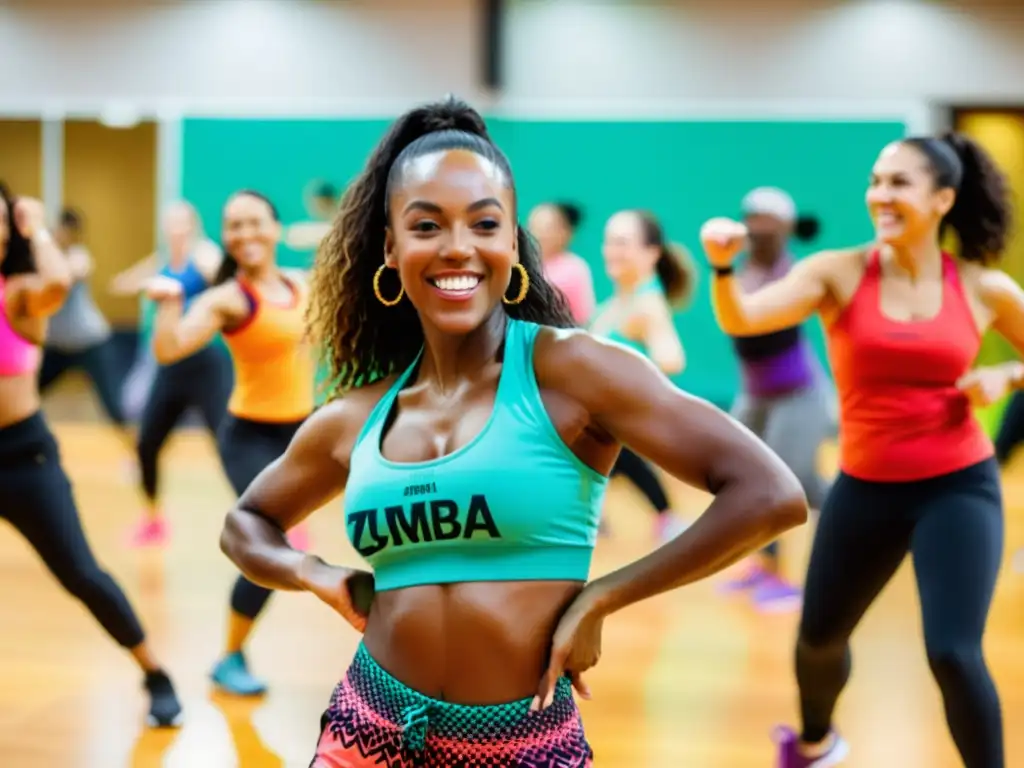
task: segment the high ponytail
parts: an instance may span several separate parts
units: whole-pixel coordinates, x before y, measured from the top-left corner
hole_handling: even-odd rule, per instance
[[[963,260],[991,264],[999,260],[1007,244],[1012,224],[1012,212],[1007,179],[988,153],[975,141],[959,133],[949,133],[940,138],[915,137],[903,141],[915,147],[926,157],[938,188],[953,188],[956,193],[955,202],[941,223],[940,239],[947,227],[956,231],[960,246],[960,256]]]
[[[395,306],[385,306],[374,294],[374,277],[384,262],[385,236],[389,223],[389,200],[410,160],[429,154],[451,150],[469,150],[493,163],[502,173],[509,188],[515,190],[511,165],[503,152],[493,143],[483,118],[465,102],[450,96],[440,102],[415,108],[397,119],[371,153],[362,172],[345,191],[333,227],[319,247],[313,269],[310,302],[307,319],[315,338],[323,346],[330,379],[336,391],[367,384],[408,367],[423,346],[423,332],[416,310],[405,295]],[[530,286],[525,300],[517,305],[503,305],[509,316],[569,328],[574,322],[563,297],[543,278],[537,247],[523,226],[518,228],[519,259],[529,274]],[[383,269],[378,282],[381,297],[389,301],[400,295],[402,287],[396,270]],[[508,295],[518,293],[519,271],[514,270]]]

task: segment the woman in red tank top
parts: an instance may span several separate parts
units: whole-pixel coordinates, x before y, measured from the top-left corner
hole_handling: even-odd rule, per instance
[[[992,267],[1005,245],[1011,217],[1004,177],[981,148],[960,135],[941,138],[907,138],[885,147],[874,165],[866,202],[877,232],[874,245],[820,253],[799,262],[784,278],[744,296],[732,274],[732,261],[745,242],[744,226],[726,219],[710,220],[701,231],[704,247],[715,274],[712,295],[717,321],[732,336],[763,334],[799,323],[816,313],[822,318],[840,402],[840,471],[821,512],[808,567],[796,662],[803,730],[777,730],[779,768],[822,768],[840,764],[850,747],[832,728],[832,712],[850,672],[849,637],[861,618],[910,551],[914,559],[929,663],[943,696],[949,729],[967,768],[1002,768],[1004,761],[1000,701],[982,654],[982,638],[1003,550],[1003,514],[999,476],[992,445],[975,418],[971,406],[988,404],[1024,384],[1024,367],[1019,362],[972,370],[984,332],[992,327],[1024,350],[1024,292],[1010,277]],[[947,226],[959,235],[959,259],[943,251],[939,243]]]

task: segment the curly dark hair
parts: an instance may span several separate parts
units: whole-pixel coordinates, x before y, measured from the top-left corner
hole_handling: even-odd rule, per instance
[[[450,97],[440,102],[421,106],[404,114],[391,126],[369,158],[364,169],[344,193],[334,225],[321,244],[314,263],[307,322],[326,359],[329,386],[336,393],[373,382],[409,367],[425,341],[419,315],[407,297],[391,308],[377,301],[373,289],[373,277],[384,260],[386,231],[389,226],[388,200],[400,182],[405,164],[423,155],[448,150],[469,150],[494,163],[501,170],[514,194],[513,174],[507,157],[493,142],[482,117],[463,101]],[[517,226],[517,242],[520,262],[528,273],[530,284],[526,298],[518,305],[501,305],[510,317],[557,327],[576,326],[563,296],[544,279],[537,247],[524,226]],[[389,269],[381,277],[381,289],[385,296],[398,296],[401,287],[396,272]],[[514,295],[519,286],[518,271],[514,269],[509,294]]]
[[[989,265],[999,261],[1006,246],[1012,226],[1012,211],[1008,180],[985,149],[969,137],[956,133],[948,133],[941,137],[911,137],[903,140],[904,144],[914,147],[926,157],[938,188],[953,188],[956,193],[955,203],[940,225],[940,238],[949,227],[956,232],[960,245],[960,255],[963,260]]]
[[[0,276],[7,277],[15,275],[32,273],[36,271],[35,262],[30,243],[17,228],[14,219],[14,207],[17,200],[9,191],[5,185],[0,184],[0,203],[6,208],[8,237],[7,241],[3,246],[5,250],[4,258],[0,262]]]

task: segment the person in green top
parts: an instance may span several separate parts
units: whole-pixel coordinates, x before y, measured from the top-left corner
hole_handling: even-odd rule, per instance
[[[682,373],[686,362],[685,351],[673,322],[673,311],[685,305],[692,295],[696,280],[691,260],[685,250],[667,241],[662,225],[652,213],[639,210],[625,210],[612,215],[605,227],[603,254],[606,273],[614,285],[613,295],[597,307],[590,325],[591,332],[630,347],[651,360],[667,376]],[[647,462],[624,445],[612,473],[627,477],[648,500],[655,511],[655,534],[659,541],[671,540],[686,527],[686,522],[674,513],[662,483]]]

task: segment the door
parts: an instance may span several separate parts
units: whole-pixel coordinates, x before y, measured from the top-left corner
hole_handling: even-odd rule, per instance
[[[42,193],[42,123],[38,120],[0,120],[0,179],[7,187],[12,194],[40,198]]]
[[[139,300],[111,296],[105,289],[113,275],[153,252],[156,246],[157,125],[153,122],[143,122],[129,128],[111,128],[94,121],[74,120],[65,123],[64,150],[64,204],[82,212],[85,243],[96,262],[91,284],[97,305],[114,325],[135,328],[139,315]]]

